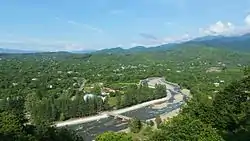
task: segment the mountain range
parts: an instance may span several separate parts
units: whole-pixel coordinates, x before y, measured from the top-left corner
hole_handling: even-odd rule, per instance
[[[158,51],[162,51],[170,49],[175,47],[182,46],[208,46],[212,47],[230,49],[240,51],[250,51],[250,33],[238,36],[206,36],[193,39],[192,40],[180,43],[175,43],[165,44],[158,46],[154,47],[150,47],[138,46],[127,49],[124,49],[120,47],[111,48],[109,49],[97,50],[93,50],[73,51],[70,53],[74,53],[80,54],[89,53],[132,53],[143,52]],[[20,50],[8,49],[0,48],[0,53],[33,53],[37,51],[30,51]]]
[[[24,53],[31,53],[40,52],[38,51],[24,50],[14,49],[0,48],[0,53],[21,53],[19,54]]]
[[[216,36],[206,36],[193,39],[189,41],[178,43],[164,44],[159,46],[146,48],[147,47],[140,46],[127,49],[119,48],[121,47],[116,48],[106,49],[94,52],[97,53],[126,53],[143,52],[158,51],[162,51],[170,49],[181,46],[191,46],[189,47],[196,46],[207,46],[211,47],[229,49],[239,51],[245,51],[250,52],[250,33],[249,33],[247,34],[246,34],[238,36],[220,36],[222,35]]]

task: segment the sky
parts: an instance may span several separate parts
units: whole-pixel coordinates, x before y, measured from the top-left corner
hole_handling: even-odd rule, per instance
[[[198,37],[210,35],[223,35],[228,36],[250,32],[250,0],[154,0],[0,0],[0,48],[48,51],[63,51],[80,50],[94,50],[108,48],[119,47],[128,48],[139,45],[150,46],[154,46],[162,44],[183,41]]]

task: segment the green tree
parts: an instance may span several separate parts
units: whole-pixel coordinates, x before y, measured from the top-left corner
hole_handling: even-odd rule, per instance
[[[222,132],[226,132],[229,136],[225,138],[233,139],[236,139],[240,141],[249,140],[250,138],[250,130],[249,132],[250,126],[250,104],[249,100],[250,94],[249,92],[250,88],[250,76],[246,76],[246,77],[239,81],[234,82],[227,87],[217,95],[216,96],[213,102],[214,112],[212,126],[220,130]]]
[[[180,141],[184,140],[191,141],[195,140],[202,141],[209,141],[207,140],[216,141],[223,141],[223,138],[218,134],[216,130],[209,125],[203,123],[199,120],[194,119],[188,116],[184,116],[180,115],[176,117],[164,124],[163,123],[159,131],[155,131],[152,135],[150,135],[149,141],[160,141],[164,140],[175,141]]]
[[[39,141],[83,141],[83,138],[77,135],[74,131],[64,128],[58,128],[60,129],[53,127],[46,126],[42,125],[40,125],[36,127],[34,133],[35,138]]]
[[[2,109],[3,111],[7,111],[13,114],[18,117],[19,121],[22,123],[28,122],[27,121],[26,117],[25,119],[24,106],[24,101],[23,97],[19,96],[15,97],[8,97],[8,98],[3,100],[2,103],[3,101],[3,107],[0,107],[0,111]]]
[[[91,91],[91,93],[98,95],[102,94],[101,93],[101,87],[100,86],[96,84],[95,86],[94,84],[94,87]]]
[[[136,133],[140,132],[141,128],[142,128],[142,124],[140,120],[136,118],[132,118],[134,119],[131,119],[129,123],[129,127],[131,132]]]
[[[151,120],[147,122],[147,125],[152,126],[154,126],[154,122]]]
[[[130,136],[125,133],[121,133],[109,132],[105,132],[105,133],[98,135],[95,140],[98,141],[133,141],[131,136]]]
[[[119,92],[116,96],[116,106],[118,109],[122,107],[122,101],[121,94]]]
[[[59,128],[51,127],[50,125],[40,124],[36,126],[32,125],[24,125],[16,115],[5,111],[4,111],[0,113],[0,140],[7,141],[83,141],[83,138],[79,136],[73,131],[69,130],[65,128]]]
[[[21,133],[22,131],[23,133],[23,126],[21,122],[17,116],[11,113],[7,112],[1,112],[0,115],[0,133],[6,135],[16,135]]]

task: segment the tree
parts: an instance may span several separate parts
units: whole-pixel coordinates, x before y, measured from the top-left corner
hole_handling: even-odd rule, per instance
[[[160,116],[161,115],[157,115],[155,119],[155,121],[157,128],[159,128],[162,122],[162,120]]]
[[[99,95],[101,94],[101,87],[100,86],[96,84],[95,86],[94,84],[94,88],[90,91],[94,94]]]
[[[65,128],[58,128],[52,127],[49,125],[41,124],[36,126],[32,125],[24,125],[16,115],[5,111],[4,111],[0,113],[0,140],[9,141],[83,141],[83,138],[79,136],[73,131],[69,130]]]
[[[122,105],[122,101],[121,94],[119,92],[116,96],[116,105],[117,109],[121,108],[122,107],[121,103]]]
[[[109,132],[105,132],[105,133],[98,135],[95,140],[98,141],[133,141],[131,136],[130,136],[125,133],[121,133]]]
[[[250,126],[250,104],[249,100],[250,94],[249,92],[250,88],[250,76],[246,76],[246,77],[239,81],[234,82],[227,87],[217,95],[216,96],[213,102],[214,113],[213,117],[213,124],[212,122],[213,127],[217,128],[218,129],[222,132],[226,132],[229,136],[225,138],[233,139],[242,140],[242,141],[250,139],[250,130],[249,132]]]
[[[160,130],[157,130],[149,137],[149,141],[163,141],[161,140],[177,141],[186,140],[191,141],[195,140],[204,141],[223,141],[223,138],[218,134],[216,130],[209,125],[203,123],[199,120],[194,119],[188,116],[184,116],[180,115],[176,117],[175,117],[170,121],[164,124],[160,127]]]
[[[64,128],[58,128],[46,126],[40,125],[35,128],[35,133],[34,133],[35,138],[39,141],[83,141],[83,138],[77,135],[74,131]]]
[[[194,97],[189,101],[187,102],[187,106],[184,106],[181,113],[183,114],[187,114],[191,117],[195,119],[200,119],[203,123],[212,124],[214,116],[214,112],[212,104],[212,100],[209,100],[207,95],[198,95]]]
[[[147,122],[147,125],[152,126],[154,126],[154,122],[151,120]]]
[[[25,118],[24,107],[24,101],[23,97],[20,96],[16,97],[9,97],[1,102],[3,102],[3,107],[0,107],[0,109],[3,109],[1,110],[9,112],[15,115],[16,117],[17,115],[17,117],[21,123],[23,123],[27,122],[27,119]]]
[[[155,130],[153,133],[148,135],[149,137],[150,138],[146,141],[167,141],[167,137],[166,133],[162,130]]]
[[[23,126],[18,117],[15,115],[11,113],[7,112],[1,112],[0,115],[0,133],[4,134],[5,135],[16,135],[21,133],[22,131],[23,133]]]
[[[129,127],[131,132],[136,133],[140,132],[141,128],[142,128],[142,124],[140,120],[136,118],[132,118],[134,119],[131,119],[129,123]]]

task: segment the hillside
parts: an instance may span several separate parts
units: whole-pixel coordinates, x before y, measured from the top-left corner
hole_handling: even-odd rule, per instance
[[[187,42],[187,43],[191,43],[201,45],[205,45],[220,48],[230,49],[240,51],[250,51],[250,34],[244,34],[246,35],[232,37],[214,36],[210,37],[206,37],[202,38]]]
[[[204,46],[201,46],[189,44],[190,45],[180,45],[177,47],[163,51],[142,52],[132,53],[109,54],[105,53],[83,54],[75,54],[66,52],[21,54],[8,54],[2,55],[0,63],[3,69],[1,69],[1,84],[5,89],[1,89],[2,93],[10,93],[8,91],[11,86],[6,85],[6,81],[9,84],[16,83],[16,81],[26,81],[31,84],[35,83],[30,79],[39,77],[42,79],[48,79],[44,83],[56,84],[58,89],[51,91],[54,93],[60,89],[64,89],[64,87],[71,87],[74,81],[67,78],[75,77],[87,79],[89,83],[104,82],[108,85],[112,86],[122,82],[136,83],[140,80],[152,76],[165,76],[167,80],[181,84],[190,87],[196,87],[196,83],[193,79],[189,80],[188,77],[195,77],[206,76],[206,79],[202,78],[200,81],[205,81],[216,78],[210,77],[210,74],[206,74],[206,71],[212,67],[218,67],[219,69],[228,68],[223,73],[219,73],[223,79],[230,81],[234,77],[228,77],[229,74],[240,76],[240,70],[245,66],[250,64],[250,54],[246,53]],[[57,84],[58,82],[57,77],[61,77],[63,84],[62,86]],[[58,71],[64,71],[65,75],[58,74]],[[66,74],[72,71],[80,74]],[[50,77],[48,78],[46,72],[50,72]],[[40,72],[39,76],[36,74]]]
[[[186,42],[178,43],[165,44],[158,46],[153,47],[149,47],[147,48],[142,46],[138,47],[128,48],[130,49],[116,48],[106,49],[98,51],[96,52],[101,53],[130,53],[147,52],[164,51],[181,46],[191,46],[189,47],[196,46],[207,46],[217,48],[229,49],[237,51],[242,51],[242,52],[246,51],[249,52],[250,50],[250,34],[244,34],[246,35],[236,36],[227,37],[225,36],[210,36],[200,37]]]

